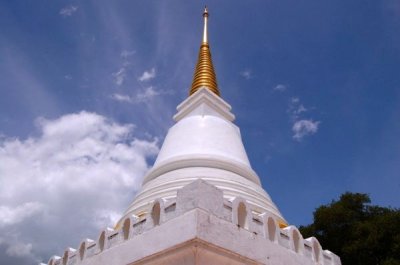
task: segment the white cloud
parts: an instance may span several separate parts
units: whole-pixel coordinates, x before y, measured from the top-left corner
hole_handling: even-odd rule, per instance
[[[293,139],[299,141],[303,140],[303,137],[317,133],[319,127],[320,121],[314,121],[311,119],[307,119],[303,118],[305,112],[309,111],[301,102],[300,98],[296,97],[291,97],[289,101],[289,105],[287,111],[289,115],[291,121],[293,125],[292,124]]]
[[[156,73],[155,68],[153,68],[148,71],[146,71],[137,79],[142,82],[144,81],[147,81],[156,77]]]
[[[36,214],[41,212],[43,210],[44,206],[43,204],[36,202],[27,202],[22,204],[15,207],[7,207],[9,206],[0,205],[0,227],[5,227],[3,226],[19,223],[28,218]]]
[[[110,97],[113,99],[120,102],[135,103],[144,103],[148,102],[154,98],[158,96],[167,94],[171,94],[171,91],[163,90],[157,90],[152,86],[148,86],[150,87],[146,87],[143,91],[138,92],[135,96],[131,96],[124,94],[115,93]]]
[[[76,244],[86,236],[96,237],[101,228],[113,225],[129,204],[140,185],[144,174],[148,169],[147,158],[154,156],[158,151],[157,141],[140,140],[134,137],[134,126],[129,124],[119,124],[100,115],[83,111],[79,113],[65,115],[55,120],[38,119],[36,123],[39,129],[37,136],[24,139],[0,137],[0,170],[1,174],[0,197],[0,243],[6,250],[5,254],[9,256],[24,256],[31,259],[47,260],[52,254],[60,254],[69,245]]]
[[[282,84],[279,84],[277,85],[272,89],[276,91],[282,92],[286,91],[287,88],[288,87]]]
[[[78,10],[78,6],[74,6],[70,5],[72,6],[67,6],[61,9],[59,13],[61,16],[66,17],[72,16],[72,14],[76,12]]]
[[[289,105],[287,111],[290,115],[291,120],[294,121],[298,120],[303,112],[307,112],[309,110],[299,101],[301,100],[297,97],[292,97],[291,99],[290,97]]]
[[[115,79],[115,83],[119,86],[123,84],[125,80],[126,75],[126,71],[125,67],[120,68],[117,72],[116,72],[111,75],[113,75]]]
[[[245,70],[241,72],[240,73],[241,76],[248,80],[252,78],[253,77],[252,75],[252,71],[248,69]]]
[[[318,130],[318,126],[319,128],[320,121],[306,120],[297,120],[293,125],[292,129],[293,133],[294,133],[293,138],[298,141],[301,141],[304,136],[315,134]]]
[[[126,59],[131,56],[135,54],[137,52],[133,50],[123,50],[120,55],[122,58]]]
[[[137,94],[136,99],[139,102],[145,102],[155,97],[156,96],[160,95],[165,92],[163,92],[155,90],[152,86],[146,88],[145,89],[143,92]]]
[[[112,73],[112,77],[113,76],[115,80],[114,81],[116,85],[121,86],[125,81],[127,74],[127,69],[131,64],[132,63],[128,60],[130,56],[134,55],[137,52],[133,50],[123,50],[120,54],[121,58],[123,58],[122,66],[120,68],[117,72]]]
[[[295,111],[296,114],[299,114],[303,112],[305,112],[308,110],[304,107],[303,103],[302,105],[301,103]]]
[[[130,96],[117,93],[114,93],[112,96],[113,99],[117,101],[124,102],[131,102],[133,101],[131,97]]]
[[[300,101],[301,100],[297,97],[293,97],[290,99],[291,103],[299,103]]]

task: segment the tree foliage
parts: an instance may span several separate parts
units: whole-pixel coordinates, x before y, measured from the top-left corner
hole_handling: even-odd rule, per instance
[[[324,249],[328,249],[340,256],[343,265],[400,265],[400,210],[372,205],[368,194],[352,193],[347,192],[341,195],[338,201],[333,200],[330,204],[321,206],[316,209],[314,213],[314,222],[309,225],[300,227],[301,232],[305,238],[315,236],[320,242]]]

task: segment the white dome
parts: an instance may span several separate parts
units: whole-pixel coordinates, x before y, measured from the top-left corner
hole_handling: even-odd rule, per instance
[[[154,165],[155,168],[160,164],[177,157],[188,156],[206,156],[210,158],[215,157],[230,160],[234,163],[240,163],[244,166],[251,167],[241,139],[239,128],[232,123],[219,117],[208,115],[196,115],[184,118],[173,126],[169,131],[166,137],[161,150]]]

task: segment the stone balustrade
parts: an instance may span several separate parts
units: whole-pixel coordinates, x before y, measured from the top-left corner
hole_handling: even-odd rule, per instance
[[[341,265],[340,258],[336,255],[328,250],[323,250],[318,240],[314,237],[304,239],[298,229],[294,226],[289,226],[281,228],[273,217],[267,213],[260,213],[254,212],[243,198],[238,197],[231,201],[224,200],[222,191],[202,180],[196,180],[178,191],[177,198],[172,201],[167,201],[158,199],[149,204],[148,211],[146,214],[140,217],[133,215],[124,219],[121,226],[117,229],[107,228],[101,232],[97,240],[86,239],[82,241],[77,250],[72,248],[67,248],[62,257],[54,256],[48,261],[47,265],[73,265],[86,264],[85,260],[87,260],[96,255],[101,255],[109,249],[117,247],[132,239],[168,222],[172,222],[177,217],[195,209],[201,209],[219,218],[253,234],[256,237],[262,237],[263,240],[267,240],[298,255],[304,256],[311,260],[314,264],[329,265]]]

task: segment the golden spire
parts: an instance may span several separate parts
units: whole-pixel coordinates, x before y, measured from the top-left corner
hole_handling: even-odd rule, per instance
[[[209,15],[208,11],[206,6],[203,14],[204,20],[204,25],[203,38],[199,53],[198,60],[195,71],[191,88],[189,94],[191,95],[196,92],[199,88],[204,86],[219,96],[220,94],[217,83],[216,76],[212,62],[210,50],[208,42],[207,26],[207,22]]]

